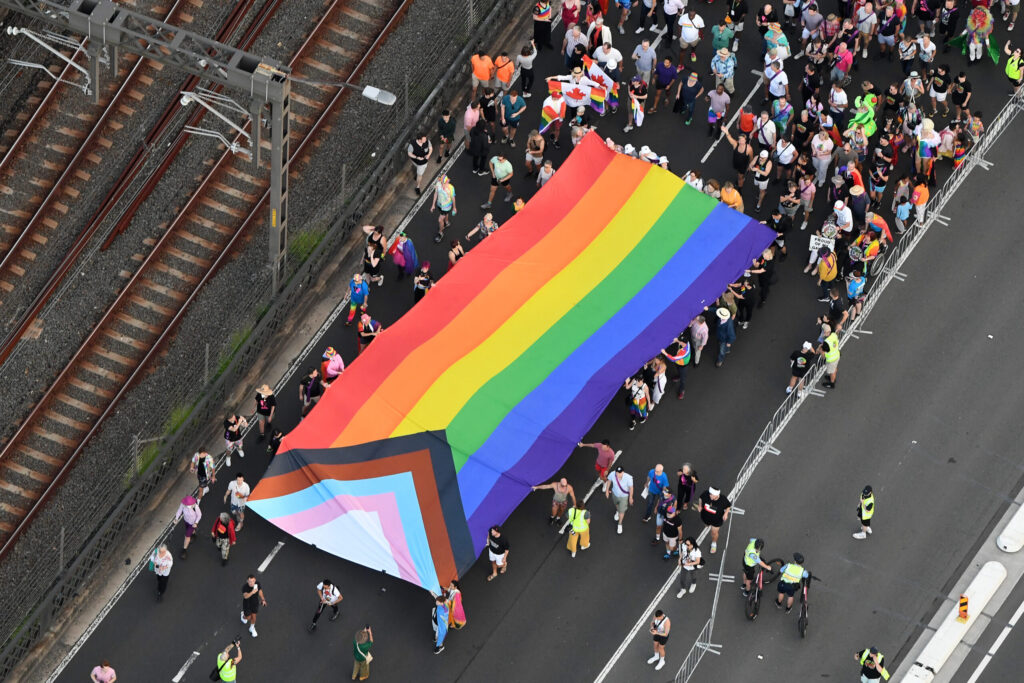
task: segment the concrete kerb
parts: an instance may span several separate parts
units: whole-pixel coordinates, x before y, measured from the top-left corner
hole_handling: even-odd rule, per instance
[[[997,539],[1019,510],[1024,509],[1024,490],[1021,491],[982,544],[966,570],[957,580],[941,605],[936,611],[925,630],[910,648],[893,675],[893,680],[902,681],[908,683],[926,681],[937,683],[950,683],[967,679],[967,675],[961,674],[958,670],[986,630],[998,609],[1012,593],[1018,583],[1024,576],[1024,553],[1006,553],[999,548]],[[1006,576],[987,603],[994,606],[986,610],[982,607],[977,610],[968,605],[969,617],[967,628],[959,642],[952,650],[950,655],[931,677],[922,677],[925,668],[915,666],[958,603],[959,596],[965,592],[981,568],[991,562],[998,562],[1005,568]]]
[[[169,482],[164,494],[153,502],[151,513],[122,546],[111,552],[101,574],[103,578],[83,592],[73,608],[62,611],[65,618],[52,626],[32,652],[12,671],[8,680],[55,680],[145,566],[152,549],[170,534],[175,526],[173,519],[181,498],[194,492],[194,483],[182,459],[177,478]],[[330,292],[347,291],[347,282],[361,263],[361,255],[353,247],[363,242],[362,234],[353,234],[341,256],[330,263],[307,292],[305,308],[296,311],[275,335],[273,347],[278,353],[262,356],[263,362],[255,364],[227,402],[228,406],[241,404],[266,377],[280,377],[275,392],[290,379],[311,347],[321,338],[336,314],[347,302],[347,293],[340,304],[330,296]],[[393,176],[388,187],[379,197],[363,222],[370,224],[379,223],[398,226],[389,237],[393,240],[422,205],[427,193],[415,200],[406,195],[414,172],[408,169]],[[493,42],[498,46],[508,46],[527,27],[524,19],[506,27]],[[451,156],[438,170],[447,171],[463,150],[460,143]],[[461,98],[457,97],[447,103],[456,111]],[[220,426],[218,421],[211,424],[209,432],[219,432]],[[52,670],[46,670],[44,662],[52,662]],[[493,11],[500,12],[500,2]]]

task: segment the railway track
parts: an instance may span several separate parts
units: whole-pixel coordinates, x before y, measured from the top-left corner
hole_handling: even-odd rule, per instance
[[[3,495],[0,504],[0,557],[7,553],[25,527],[60,484],[99,427],[167,341],[204,284],[230,256],[234,247],[243,241],[247,229],[260,221],[269,192],[269,168],[254,169],[251,162],[224,150],[183,209],[173,219],[96,326],[0,453],[0,491]],[[356,79],[381,43],[402,18],[411,0],[394,0],[386,10],[362,0],[333,0],[289,64],[294,74],[305,79],[337,82]],[[292,145],[290,161],[297,162],[348,92],[335,87],[293,84],[289,133]]]
[[[59,264],[29,303],[8,314],[7,332],[0,340],[0,364],[4,363],[27,333],[74,266],[80,256],[142,170],[150,154],[179,118],[183,106],[179,97],[175,95],[89,221],[79,233]],[[27,271],[25,261],[34,260],[34,252],[19,253],[16,245],[0,258],[0,311],[4,302],[4,292],[11,292],[16,281]],[[68,183],[59,190],[64,193],[77,192],[75,185],[82,182],[95,157],[87,138],[58,181]],[[160,166],[137,195],[129,208],[133,212],[150,193],[185,144],[188,135],[179,127],[175,141],[164,153]],[[239,41],[238,48],[249,50],[284,0],[266,0],[249,28]],[[257,0],[238,0],[214,39],[228,43]],[[41,244],[53,224],[41,218],[29,221],[17,241],[27,244]],[[116,96],[89,136],[102,140],[101,127],[123,126],[123,121],[103,120],[112,110],[121,106]],[[104,247],[126,226],[133,213],[122,215]],[[184,125],[196,125],[206,113],[205,109],[198,107]],[[200,81],[196,76],[189,76],[178,90],[191,91]],[[126,83],[118,93],[129,92]]]

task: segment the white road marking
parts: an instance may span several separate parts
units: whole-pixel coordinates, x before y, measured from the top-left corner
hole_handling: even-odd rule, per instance
[[[584,497],[582,502],[586,503],[597,489],[602,486],[603,483],[599,475],[596,480]],[[614,455],[613,460],[609,467],[609,472],[613,466],[614,466],[622,452],[620,449]],[[563,525],[559,531],[559,534],[563,534],[569,525],[568,519]]]
[[[265,572],[268,566],[284,545],[284,541],[279,541],[257,569],[257,572],[261,574]]]
[[[755,69],[750,72],[759,77],[758,80],[746,97],[736,109],[733,115],[722,130],[726,130],[730,128],[736,120],[744,107],[759,88],[763,86],[763,79],[760,72]],[[723,138],[723,135],[719,135],[717,139],[713,142],[707,151],[701,159],[700,164],[705,163],[708,158]]]
[[[983,658],[967,683],[976,683],[979,679],[985,669],[1010,633],[1013,628],[1024,613],[1024,602],[1022,602],[1007,625],[1002,631],[987,654]]]
[[[182,666],[172,680],[172,683],[180,683],[187,671],[199,656],[201,652],[193,651],[187,661]]]

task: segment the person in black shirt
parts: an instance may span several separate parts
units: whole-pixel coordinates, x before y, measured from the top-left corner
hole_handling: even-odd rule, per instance
[[[456,122],[449,109],[444,109],[437,122],[437,128],[439,139],[437,163],[442,162],[442,155],[445,157],[450,157],[456,128]]]
[[[757,308],[762,307],[766,301],[775,271],[775,262],[772,249],[769,247],[763,251],[761,257],[755,260],[750,272],[756,275],[758,279],[759,299],[757,304]],[[777,211],[773,215],[772,220],[780,223],[789,219],[784,216],[776,217]]]
[[[823,316],[817,319],[817,325],[829,324],[836,333],[838,334],[849,317],[848,305],[838,285],[833,285],[829,291],[828,312]]]
[[[717,551],[717,542],[720,528],[728,519],[731,508],[731,502],[716,487],[710,487],[700,495],[698,502],[701,520],[710,529],[711,541],[710,553],[714,555]]]
[[[258,415],[259,427],[259,440],[262,441],[265,437],[265,429],[271,426],[276,410],[277,401],[272,389],[267,384],[263,384],[257,391],[255,395],[256,409]]]
[[[793,352],[790,357],[791,363],[791,378],[786,389],[786,395],[790,394],[795,388],[801,393],[803,390],[803,379],[806,374],[815,361],[815,354],[813,345],[809,342],[805,341],[801,349]]]
[[[967,79],[966,73],[960,72],[952,84],[950,92],[950,96],[953,103],[956,108],[955,115],[955,122],[959,122],[965,125],[969,123],[967,116],[968,111],[968,106],[972,96],[972,88],[970,83]]]
[[[932,116],[938,116],[938,103],[942,103],[943,109],[942,116],[949,116],[950,112],[947,99],[951,85],[950,68],[947,64],[938,65],[931,77],[929,87],[929,95],[931,99],[932,107]]]
[[[493,138],[496,136],[496,125],[498,100],[494,89],[489,87],[484,89],[483,96],[480,98],[481,112],[488,128],[489,135]]]
[[[728,16],[732,23],[735,30],[735,35],[731,51],[735,53],[738,50],[740,37],[744,29],[745,18],[749,11],[749,6],[746,0],[731,0],[728,12]]]
[[[503,535],[502,530],[500,526],[495,525],[490,528],[488,535],[488,552],[490,563],[492,568],[492,572],[486,579],[491,582],[499,573],[504,574],[507,569],[507,560],[509,552],[509,544],[507,540]]]
[[[940,34],[943,38],[943,53],[948,53],[950,49],[949,41],[956,36],[960,12],[956,0],[945,0],[944,6],[938,10],[938,29]]]
[[[250,632],[253,638],[257,637],[257,633],[255,627],[255,622],[260,606],[266,606],[267,604],[262,588],[253,574],[249,574],[241,589],[243,599],[242,603],[241,620],[243,624],[248,624]]]
[[[317,403],[322,392],[320,381],[321,377],[318,368],[311,367],[307,369],[307,374],[300,382],[299,391],[299,395],[302,406],[301,416],[304,417],[312,408]]]

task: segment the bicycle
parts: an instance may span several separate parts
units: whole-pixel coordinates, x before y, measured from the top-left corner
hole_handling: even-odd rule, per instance
[[[763,589],[775,581],[780,576],[781,570],[785,562],[780,558],[776,558],[765,562],[773,568],[767,571],[759,565],[757,576],[751,585],[751,589],[746,597],[745,604],[745,612],[748,620],[754,621],[758,616]]]
[[[801,638],[805,637],[808,625],[808,621],[809,603],[808,599],[809,593],[809,585],[812,580],[821,581],[817,577],[808,573],[808,577],[801,582],[800,610],[797,622],[798,631]]]

